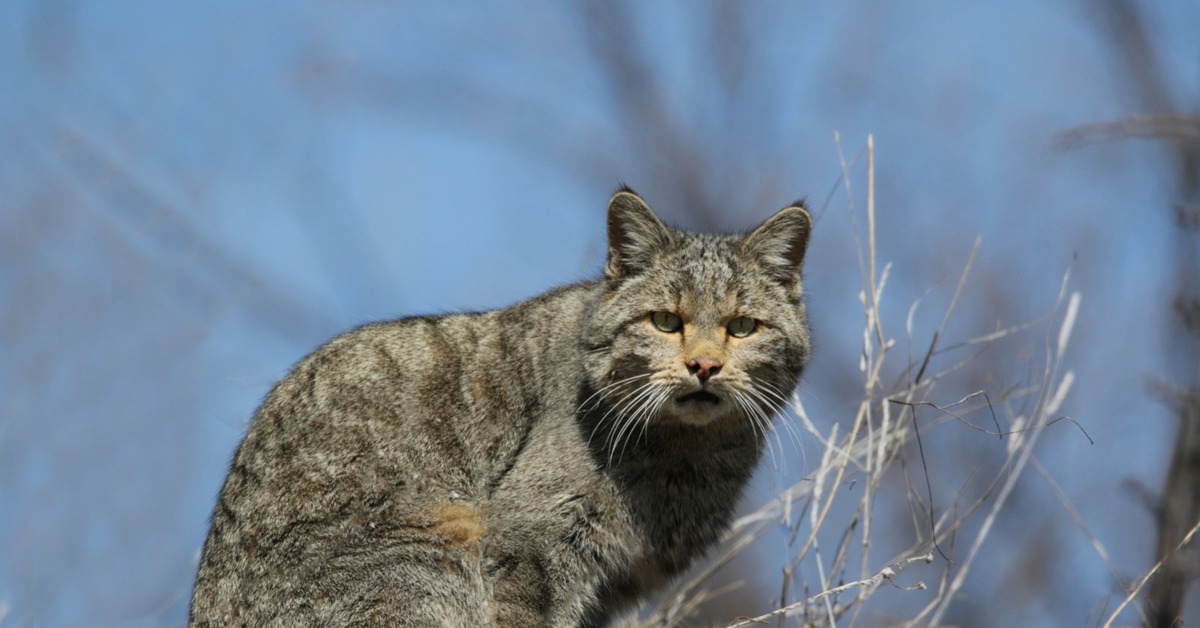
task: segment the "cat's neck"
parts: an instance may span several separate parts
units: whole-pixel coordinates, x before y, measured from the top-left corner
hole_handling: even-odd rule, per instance
[[[509,365],[522,370],[521,375],[533,389],[539,390],[543,395],[557,393],[573,394],[579,383],[565,375],[578,372],[581,378],[583,349],[580,338],[583,322],[602,292],[603,284],[601,280],[591,280],[556,288],[512,307],[491,312],[510,345],[524,347],[529,360]]]

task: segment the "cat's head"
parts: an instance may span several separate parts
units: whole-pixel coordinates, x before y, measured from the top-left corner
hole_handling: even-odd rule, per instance
[[[689,233],[665,226],[637,194],[625,187],[612,197],[608,210],[608,251],[603,298],[587,322],[583,337],[588,350],[586,365],[594,406],[602,407],[603,419],[613,430],[632,429],[659,422],[675,422],[699,426],[732,420],[759,429],[789,399],[810,353],[810,339],[802,298],[801,267],[811,228],[811,218],[801,202],[785,208],[747,235],[717,235]]]

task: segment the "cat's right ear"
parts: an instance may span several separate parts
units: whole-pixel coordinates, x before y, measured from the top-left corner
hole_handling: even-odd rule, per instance
[[[811,217],[803,201],[798,201],[779,211],[747,236],[743,242],[744,250],[761,261],[769,272],[789,288],[796,288],[812,227]]]
[[[611,199],[608,206],[608,255],[605,271],[606,277],[615,280],[636,274],[650,264],[656,254],[671,247],[673,239],[670,229],[659,220],[644,200],[629,188],[622,188]]]

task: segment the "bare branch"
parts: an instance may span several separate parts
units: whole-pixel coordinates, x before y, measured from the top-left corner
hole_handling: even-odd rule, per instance
[[[1200,117],[1176,115],[1146,115],[1127,117],[1113,121],[1086,125],[1072,128],[1058,133],[1054,136],[1054,146],[1060,149],[1074,149],[1092,143],[1137,138],[1173,139],[1182,140],[1200,140]]]
[[[753,618],[743,619],[730,624],[727,628],[736,628],[753,624],[762,624],[772,617],[780,615],[791,615],[796,610],[802,607],[856,587],[861,587],[866,590],[868,595],[885,582],[890,582],[901,571],[908,566],[916,562],[932,563],[934,556],[930,553],[922,555],[903,559],[885,567],[870,578],[848,583],[826,590],[790,605]],[[927,587],[921,582],[910,589],[915,590],[923,590]]]

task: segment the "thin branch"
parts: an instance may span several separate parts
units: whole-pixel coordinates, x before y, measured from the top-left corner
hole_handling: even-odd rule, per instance
[[[727,628],[736,628],[753,624],[764,624],[769,619],[778,615],[786,615],[799,608],[856,587],[862,587],[868,591],[873,591],[885,582],[889,582],[893,579],[906,567],[917,562],[931,563],[933,559],[932,552],[923,555],[903,559],[885,567],[870,578],[847,583],[821,592],[790,605],[753,618],[742,619],[728,625]],[[922,581],[910,589],[921,590],[927,588]]]
[[[1168,554],[1159,559],[1151,569],[1145,574],[1139,580],[1135,587],[1130,591],[1120,605],[1116,608],[1103,625],[1103,628],[1107,628],[1111,625],[1124,609],[1138,594],[1145,585],[1172,556],[1177,552],[1181,551],[1185,545],[1187,545],[1200,527],[1200,521],[1196,521],[1198,522],[1185,534],[1183,538],[1175,548],[1174,552]]]

